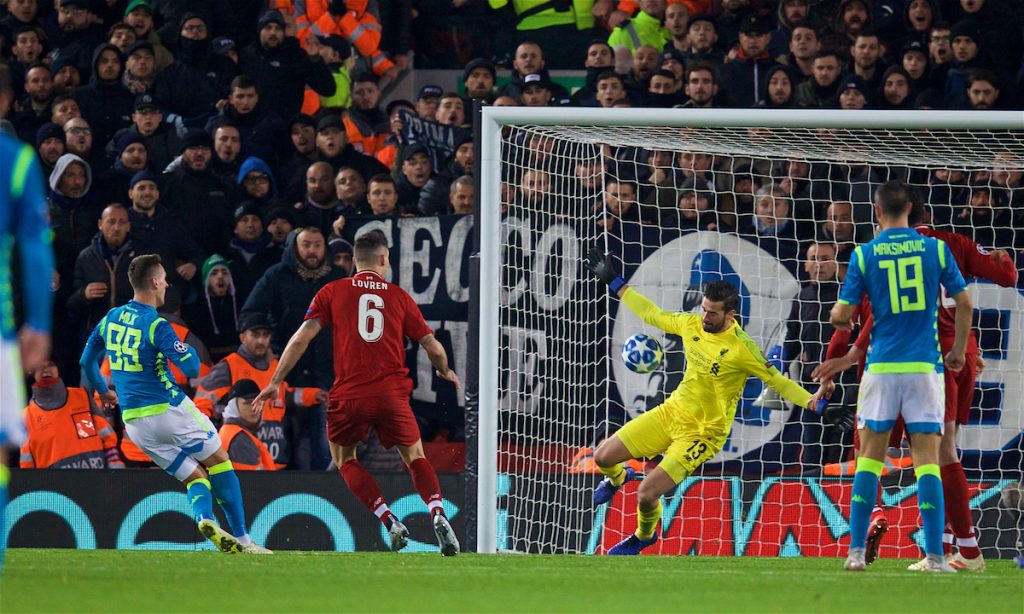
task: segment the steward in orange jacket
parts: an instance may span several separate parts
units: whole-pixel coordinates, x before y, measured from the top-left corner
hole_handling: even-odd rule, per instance
[[[199,381],[195,398],[196,405],[205,413],[212,416],[217,413],[216,406],[226,403],[231,388],[241,380],[253,380],[261,389],[269,384],[278,362],[271,354],[269,348],[271,335],[270,326],[265,314],[256,312],[246,314],[239,323],[241,344],[236,352],[229,355],[212,368],[209,374]],[[257,436],[272,454],[276,468],[283,468],[288,464],[291,454],[285,417],[287,411],[316,405],[326,402],[327,393],[317,388],[292,388],[283,383],[280,387],[278,397],[264,407],[262,414],[262,423],[258,425]]]
[[[257,436],[261,418],[253,409],[252,402],[260,392],[260,388],[252,379],[240,379],[231,387],[224,411],[224,423],[219,432],[223,446],[236,470],[263,470],[272,471],[278,468],[268,448]]]
[[[374,73],[379,77],[395,69],[395,65],[379,48],[381,37],[381,27],[376,17],[366,11],[368,0],[274,0],[272,7],[294,16],[297,28],[296,36],[304,46],[309,35],[321,36],[338,35],[348,40],[360,55],[369,59]]]
[[[365,73],[352,80],[352,105],[343,121],[350,145],[358,151],[366,155],[375,157],[384,146],[389,133],[389,119],[384,110],[379,106],[381,94],[377,77]]]
[[[125,467],[117,451],[117,437],[110,425],[97,411],[85,389],[65,386],[54,361],[47,361],[34,374],[35,382],[32,389],[32,399],[25,411],[25,420],[28,437],[20,452],[20,468],[92,469]]]

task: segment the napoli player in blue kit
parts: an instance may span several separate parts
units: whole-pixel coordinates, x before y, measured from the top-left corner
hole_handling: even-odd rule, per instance
[[[180,340],[168,322],[156,313],[163,304],[167,286],[166,273],[157,254],[134,257],[128,268],[129,280],[135,292],[133,300],[110,311],[97,325],[88,339],[80,364],[107,408],[119,405],[126,430],[131,439],[163,469],[184,483],[201,533],[224,553],[271,554],[268,550],[254,543],[248,535],[239,482],[230,460],[212,423],[175,384],[166,364],[170,360],[189,378],[198,377],[200,362],[195,350]],[[232,530],[231,535],[219,527],[213,514],[214,495],[220,504]],[[108,357],[115,390],[107,388],[98,365],[104,355]]]
[[[851,496],[850,526],[851,540],[846,570],[864,571],[867,528],[891,431],[898,417],[902,416],[911,439],[911,449],[918,485],[918,499],[925,540],[926,564],[912,568],[933,572],[956,572],[943,561],[942,537],[945,521],[939,457],[945,410],[943,368],[958,370],[963,367],[973,311],[964,280],[950,249],[943,241],[920,235],[907,224],[911,205],[907,184],[893,180],[880,187],[876,194],[875,215],[881,230],[873,241],[855,248],[840,296],[831,313],[831,324],[838,329],[850,330],[852,313],[866,292],[872,305],[874,323],[858,400],[857,417],[861,445]],[[955,341],[944,362],[939,347],[937,314],[940,283],[955,302]]]
[[[3,524],[9,477],[7,465],[7,447],[19,447],[26,437],[22,411],[25,406],[23,373],[35,371],[49,356],[52,302],[50,286],[54,264],[50,230],[46,221],[42,174],[34,149],[0,132],[0,209],[0,567],[6,545],[7,529]],[[19,331],[15,330],[14,307],[11,266],[12,247],[18,247],[21,276],[20,288],[24,303],[24,323]]]

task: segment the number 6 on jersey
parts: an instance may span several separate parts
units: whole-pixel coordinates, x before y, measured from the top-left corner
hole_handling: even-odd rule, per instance
[[[365,341],[373,343],[381,339],[384,332],[384,314],[382,310],[384,306],[384,301],[382,297],[375,294],[363,294],[359,297],[358,318],[358,332]]]

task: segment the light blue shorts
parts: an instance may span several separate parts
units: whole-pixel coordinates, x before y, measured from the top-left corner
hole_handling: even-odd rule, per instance
[[[942,373],[875,373],[865,372],[861,380],[857,410],[858,428],[867,428],[877,432],[884,432],[893,428],[898,417],[902,416],[908,433],[943,433],[945,405],[944,379]]]

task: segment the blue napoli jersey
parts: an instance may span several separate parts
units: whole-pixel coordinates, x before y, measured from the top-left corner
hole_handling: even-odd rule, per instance
[[[923,236],[908,228],[893,228],[881,232],[873,241],[857,247],[851,257],[847,274],[839,299],[840,303],[857,305],[865,291],[871,303],[874,320],[866,362],[868,372],[879,373],[943,372],[941,351],[939,346],[937,320],[941,283],[950,297],[966,290],[965,281],[947,244],[938,239]]]
[[[17,245],[19,251],[22,284],[21,289],[25,304],[25,324],[37,330],[47,332],[51,329],[52,298],[50,288],[54,259],[51,244],[52,235],[46,217],[46,205],[41,168],[32,147],[0,133],[0,237],[0,339],[13,341],[16,337],[14,314],[13,287],[11,275],[11,258],[13,246]]]
[[[171,405],[179,405],[187,397],[174,382],[167,365],[168,360],[173,361],[190,378],[198,376],[199,360],[197,353],[180,339],[166,320],[158,315],[154,307],[133,300],[123,306],[112,309],[97,325],[88,339],[83,362],[95,367],[96,360],[103,352],[109,360],[114,387],[117,393],[124,420],[162,413]],[[94,381],[94,385],[102,392],[105,388]]]

